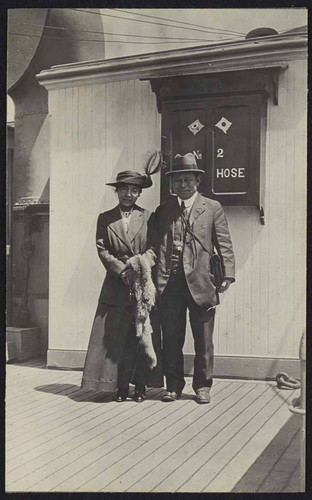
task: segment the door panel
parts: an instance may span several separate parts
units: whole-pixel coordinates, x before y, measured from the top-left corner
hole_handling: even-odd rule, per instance
[[[193,152],[197,160],[198,167],[205,170],[206,174],[202,178],[199,190],[205,195],[217,200],[226,205],[259,205],[260,134],[261,110],[262,99],[259,94],[239,96],[211,97],[193,101],[189,99],[164,102],[162,109],[162,126],[163,152],[168,168],[172,169],[172,161],[176,154],[184,155],[189,152]],[[161,202],[170,199],[171,188],[169,178],[162,174],[162,183]]]

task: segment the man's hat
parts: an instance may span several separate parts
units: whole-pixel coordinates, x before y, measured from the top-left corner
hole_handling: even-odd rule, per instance
[[[203,174],[206,172],[203,170],[198,168],[195,157],[193,153],[188,153],[183,156],[179,154],[176,155],[173,160],[172,170],[166,172],[166,175],[172,175],[178,173],[186,173]]]
[[[117,187],[121,184],[132,184],[142,188],[147,188],[152,186],[152,181],[149,175],[145,174],[140,174],[139,172],[127,170],[128,171],[123,171],[118,173],[115,182],[107,183],[105,184],[107,185]]]

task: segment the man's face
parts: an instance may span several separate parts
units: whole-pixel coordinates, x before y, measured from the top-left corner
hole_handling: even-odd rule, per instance
[[[190,173],[178,173],[173,175],[172,182],[172,188],[174,193],[179,196],[182,200],[186,200],[190,198],[197,190],[200,182],[200,178],[196,174]]]

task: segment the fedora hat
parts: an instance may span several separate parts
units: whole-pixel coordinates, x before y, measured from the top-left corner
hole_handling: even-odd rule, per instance
[[[149,175],[145,174],[140,174],[139,172],[127,170],[128,171],[123,171],[118,173],[115,181],[110,183],[106,183],[106,185],[117,187],[121,184],[132,184],[142,188],[147,188],[152,186],[152,181]]]
[[[169,172],[166,172],[166,175],[172,175],[178,173],[186,173],[203,174],[206,172],[203,170],[198,168],[196,161],[195,155],[191,152],[183,155],[178,154],[174,157],[173,161],[172,168]]]

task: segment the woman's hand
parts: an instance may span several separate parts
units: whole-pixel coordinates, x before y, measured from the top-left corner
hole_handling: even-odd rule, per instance
[[[121,273],[120,272],[120,277],[123,282],[124,283],[129,286],[132,286],[134,281],[134,275],[133,270],[129,267],[125,267]]]

